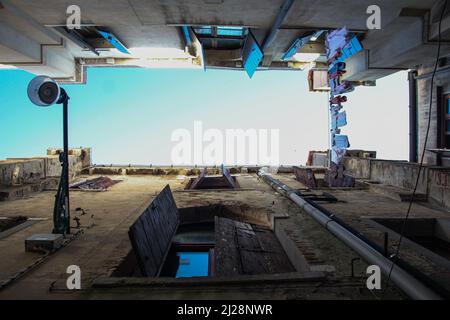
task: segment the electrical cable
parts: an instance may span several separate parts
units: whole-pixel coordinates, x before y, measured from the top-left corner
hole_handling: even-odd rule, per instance
[[[392,263],[385,286],[383,292],[382,297],[383,297],[388,287],[392,272],[396,264],[396,260],[398,259],[400,251],[401,244],[404,237],[405,232],[407,223],[409,217],[416,193],[420,178],[423,167],[424,157],[428,140],[431,123],[432,104],[433,98],[433,92],[434,82],[439,62],[440,57],[441,45],[441,28],[442,22],[447,6],[448,0],[445,0],[440,17],[438,29],[438,46],[436,59],[431,79],[430,92],[430,96],[428,114],[428,120],[426,133],[417,176],[414,187],[413,192],[411,196],[406,214],[404,218],[400,235],[395,254],[392,257]]]

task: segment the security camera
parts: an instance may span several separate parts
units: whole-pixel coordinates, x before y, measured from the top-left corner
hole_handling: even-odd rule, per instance
[[[28,96],[31,102],[39,106],[48,106],[52,105],[56,103],[63,103],[67,97],[65,93],[64,89],[60,88],[57,82],[51,78],[47,76],[38,76],[33,78],[29,84],[27,90]]]

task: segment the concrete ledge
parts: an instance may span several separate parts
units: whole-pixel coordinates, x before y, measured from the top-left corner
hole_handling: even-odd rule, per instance
[[[406,202],[410,200],[412,196],[413,190],[399,187],[389,186],[391,185],[378,184],[368,183],[370,190],[386,196],[394,200],[402,202]],[[427,202],[427,195],[423,193],[416,192],[414,198],[414,202]]]
[[[0,201],[13,200],[22,198],[30,195],[34,193],[43,191],[47,189],[54,189],[58,186],[59,178],[50,178],[40,181],[36,183],[19,186],[0,186]]]
[[[34,183],[45,177],[44,169],[45,165],[43,159],[26,159],[22,158],[18,159],[13,159],[9,158],[0,162],[0,185],[21,185],[25,183]]]
[[[447,208],[450,208],[450,168],[430,168],[428,171],[428,185],[429,197],[434,203]]]
[[[154,289],[165,287],[192,287],[204,286],[204,287],[220,285],[221,286],[227,286],[249,284],[261,284],[265,285],[287,283],[293,284],[300,282],[320,282],[325,280],[325,275],[321,272],[308,272],[300,273],[296,272],[294,273],[272,274],[259,275],[237,276],[228,277],[224,278],[206,277],[178,278],[170,278],[118,277],[100,277],[93,281],[93,288],[109,288],[132,287],[142,287]]]
[[[387,186],[379,187],[372,184],[371,188],[378,191],[389,186],[406,189],[405,196],[413,189],[417,178],[419,164],[402,161],[386,160],[351,157],[345,157],[345,162],[346,172],[356,178],[374,181]],[[429,201],[445,208],[450,208],[450,168],[431,166],[424,166],[419,181],[417,192],[421,198],[424,194]],[[385,193],[383,189],[383,194],[390,195],[389,193]],[[398,199],[397,195],[394,195]]]
[[[35,184],[49,177],[60,177],[62,169],[59,159],[59,154],[62,149],[48,149],[47,152],[48,155],[43,157],[19,158],[8,158],[5,160],[0,160],[0,186],[4,186],[8,187],[15,186],[21,186],[29,184]],[[90,148],[69,149],[69,170],[71,179],[81,172],[86,166],[86,168],[90,167],[91,156],[90,155]]]
[[[93,175],[101,174],[120,175],[124,174],[133,175],[179,175],[194,176],[199,175],[204,168],[203,167],[185,166],[156,166],[130,165],[126,166],[110,164],[112,165],[95,165],[89,168],[89,170],[83,170],[83,173],[87,173]],[[239,174],[256,173],[263,167],[259,166],[234,166],[232,167],[227,167],[230,174]],[[209,175],[222,175],[220,167],[208,167],[206,174]],[[278,168],[278,173],[293,173],[293,170],[291,166],[283,166]]]

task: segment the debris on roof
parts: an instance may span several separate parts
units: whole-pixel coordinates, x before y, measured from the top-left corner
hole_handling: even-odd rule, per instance
[[[108,177],[101,176],[93,179],[84,180],[84,181],[72,184],[70,186],[71,189],[76,189],[86,191],[107,191],[109,188],[118,183],[122,181],[120,180],[113,180]]]

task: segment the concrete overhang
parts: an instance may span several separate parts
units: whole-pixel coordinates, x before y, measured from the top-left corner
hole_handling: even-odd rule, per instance
[[[401,70],[397,68],[377,68],[369,66],[369,51],[364,50],[345,60],[346,66],[346,72],[341,78],[342,80],[351,81],[375,81],[381,78],[397,72]]]

